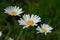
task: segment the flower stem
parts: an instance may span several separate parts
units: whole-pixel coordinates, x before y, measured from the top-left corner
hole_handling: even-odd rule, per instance
[[[20,31],[18,36],[16,40],[20,40],[19,39],[23,31],[23,29],[20,30],[22,31]]]

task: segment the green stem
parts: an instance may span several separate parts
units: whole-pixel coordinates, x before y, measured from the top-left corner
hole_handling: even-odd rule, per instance
[[[20,40],[19,39],[23,31],[23,29],[20,30],[22,31],[20,31],[18,36],[16,40]]]

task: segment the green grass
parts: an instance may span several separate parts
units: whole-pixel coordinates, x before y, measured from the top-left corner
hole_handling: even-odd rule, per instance
[[[0,29],[3,33],[2,38],[1,36],[0,40],[6,40],[10,37],[14,38],[14,40],[60,40],[60,0],[0,0]],[[43,34],[36,34],[36,32],[35,27],[30,27],[24,30],[22,30],[22,27],[24,26],[20,26],[18,22],[17,23],[17,18],[20,18],[18,17],[11,16],[9,15],[4,13],[4,9],[8,6],[18,6],[22,8],[23,8],[24,12],[24,14],[35,14],[40,16],[42,21],[41,23],[43,24],[44,23],[48,24],[53,27],[52,33],[47,34],[46,36]]]

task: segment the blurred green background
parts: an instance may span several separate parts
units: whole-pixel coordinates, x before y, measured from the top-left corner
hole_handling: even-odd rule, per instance
[[[0,0],[0,31],[4,32],[3,33],[2,37],[0,37],[0,40],[6,40],[10,37],[14,39],[15,40],[60,40],[60,0]],[[11,16],[9,15],[4,13],[4,9],[9,6],[20,6],[18,7],[23,8],[24,14],[35,14],[40,16],[42,21],[41,23],[43,24],[44,23],[48,24],[54,28],[52,31],[53,32],[46,35],[46,36],[43,34],[36,34],[36,29],[35,31],[36,27],[30,27],[24,30],[21,28],[24,26],[20,26],[18,22],[16,21],[20,18],[18,16],[14,17],[15,16]],[[39,23],[39,25],[40,25],[40,24]]]

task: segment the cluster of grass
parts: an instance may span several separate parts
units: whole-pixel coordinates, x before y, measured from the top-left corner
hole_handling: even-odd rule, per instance
[[[14,38],[14,40],[60,40],[60,0],[0,0],[0,31],[4,32],[3,33],[2,38],[1,36],[0,40],[4,40],[5,39],[6,40],[10,37]],[[46,36],[43,34],[36,34],[36,32],[35,27],[30,27],[24,30],[22,30],[22,25],[21,27],[17,21],[20,17],[16,16],[18,17],[11,16],[7,14],[4,13],[4,8],[8,7],[6,6],[17,6],[22,7],[25,12],[23,13],[28,14],[29,13],[30,14],[34,14],[39,15],[42,19],[41,18],[42,22],[40,23],[45,23],[50,25],[54,28],[52,32],[52,33],[46,35]]]

